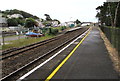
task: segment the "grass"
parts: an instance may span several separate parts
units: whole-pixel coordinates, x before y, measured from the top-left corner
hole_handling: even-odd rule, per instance
[[[51,27],[54,29],[58,29],[60,33],[61,31],[61,27]]]
[[[43,41],[43,40],[55,37],[56,36],[50,35],[45,35],[44,37],[40,37],[38,38],[34,37],[30,37],[18,40],[10,41],[8,41],[6,42],[10,44],[6,44],[2,46],[2,50],[8,49],[12,48],[25,46],[31,44],[41,41]]]
[[[41,41],[51,38],[55,37],[55,35],[50,35],[46,34],[44,37],[40,37],[38,38],[34,37],[30,37],[17,40],[7,41],[5,42],[9,44],[6,44],[2,46],[1,45],[2,50],[6,50],[7,49],[20,47],[24,46],[35,43]],[[60,33],[61,31],[62,33],[61,27],[51,27],[54,29],[58,29]],[[14,36],[7,36],[10,37],[16,37]],[[67,29],[70,29],[68,26]]]
[[[13,37],[17,37],[17,35],[14,35],[10,36],[5,36],[5,38]]]
[[[41,41],[51,38],[55,37],[55,35],[49,35],[47,34],[43,37],[38,37],[40,38],[34,37],[30,37],[17,40],[7,41],[4,42],[8,44],[2,45],[2,48],[1,46],[2,50],[4,50],[12,48],[16,48],[24,46],[35,43]],[[61,27],[51,27],[54,29],[58,29],[60,33],[61,31]],[[4,38],[15,37],[16,37],[16,35],[12,36],[7,36]]]
[[[0,45],[0,50],[2,50],[2,45]]]
[[[58,29],[60,33],[61,32],[62,32],[61,28],[62,30],[62,26],[60,27],[51,27],[54,29]],[[65,31],[66,30],[69,30],[70,28],[71,27],[66,27]]]
[[[11,35],[13,36],[5,36],[4,38],[16,37],[18,37],[18,35]],[[21,35],[19,35],[19,36],[23,36]]]
[[[4,38],[16,37],[18,37],[18,36],[18,35],[11,35],[13,36],[4,36]],[[23,35],[19,35],[20,37],[21,36]],[[0,38],[2,38],[1,36]]]

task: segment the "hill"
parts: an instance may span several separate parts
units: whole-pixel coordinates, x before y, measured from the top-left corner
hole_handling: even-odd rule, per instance
[[[25,18],[29,18],[30,17],[34,19],[39,19],[39,17],[33,15],[27,12],[21,10],[13,9],[12,10],[8,10],[2,11],[3,16],[7,18],[7,15],[19,14],[23,16]]]

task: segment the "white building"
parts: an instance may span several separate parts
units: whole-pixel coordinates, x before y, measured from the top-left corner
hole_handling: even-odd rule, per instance
[[[63,22],[65,23],[61,23],[60,26],[67,26],[67,22]]]
[[[53,27],[57,27],[59,24],[59,22],[57,21],[52,21],[52,25]]]
[[[7,15],[8,18],[19,18],[19,17],[23,18],[24,17],[20,14],[15,14],[11,15]]]
[[[0,13],[0,27],[7,27],[7,19],[1,16],[3,15]]]
[[[72,23],[73,24],[76,26],[76,22],[75,24],[74,21],[69,21],[67,22],[61,23],[61,26],[65,26],[69,27]]]
[[[74,21],[70,21],[66,23],[69,25],[74,24],[75,24]]]
[[[45,27],[41,21],[41,19],[39,20],[34,20],[38,23],[38,27],[43,27],[41,28]]]

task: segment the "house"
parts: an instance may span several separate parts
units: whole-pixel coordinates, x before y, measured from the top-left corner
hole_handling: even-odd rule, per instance
[[[41,19],[36,19],[38,20],[34,20],[38,23],[38,27],[43,27],[41,28],[45,27],[41,21]]]
[[[24,17],[20,14],[14,14],[10,15],[7,15],[8,18],[19,18],[19,17],[23,18]]]
[[[66,23],[69,25],[67,26],[71,27],[76,26],[76,23],[74,21],[70,21]]]
[[[54,20],[52,22],[52,26],[55,27],[57,27],[59,24],[59,22]]]
[[[67,26],[67,22],[63,22],[65,23],[61,23],[60,26]]]
[[[61,26],[65,26],[70,27],[76,26],[76,22],[75,24],[74,21],[69,21],[67,22],[61,23]]]
[[[2,14],[0,14],[0,27],[7,27],[8,26],[7,21],[7,19],[3,17],[2,18]]]
[[[7,19],[1,16],[3,15],[0,13],[0,32],[3,31],[9,31],[11,29],[8,28]]]

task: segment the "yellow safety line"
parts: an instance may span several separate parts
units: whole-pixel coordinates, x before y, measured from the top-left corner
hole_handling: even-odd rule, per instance
[[[49,81],[57,72],[63,65],[64,63],[65,65],[65,63],[71,56],[80,45],[85,39],[89,34],[91,32],[89,31],[86,36],[82,39],[72,51],[60,64],[53,72],[49,75],[45,81]]]

